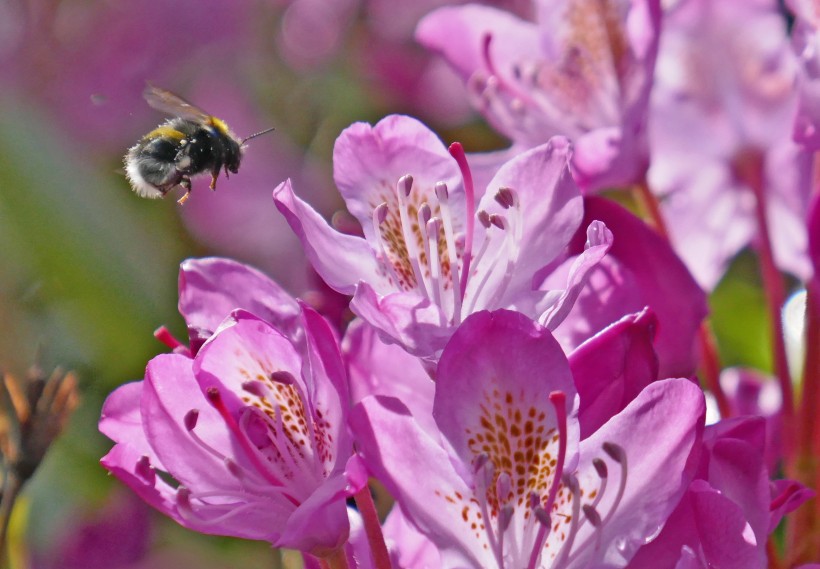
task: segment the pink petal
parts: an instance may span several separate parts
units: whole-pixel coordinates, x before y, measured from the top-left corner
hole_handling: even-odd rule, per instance
[[[318,273],[332,288],[344,294],[353,294],[355,285],[361,279],[384,287],[386,284],[381,276],[373,251],[364,239],[343,234],[333,230],[321,216],[306,203],[294,195],[289,180],[279,185],[274,191],[274,200],[278,209],[286,218],[292,229],[299,238],[307,256]]]

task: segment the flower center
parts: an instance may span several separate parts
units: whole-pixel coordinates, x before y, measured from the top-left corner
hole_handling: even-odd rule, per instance
[[[504,413],[504,401],[509,402],[510,395],[498,394],[502,399],[487,405],[481,420],[481,432],[472,433],[468,443],[475,456],[472,463],[473,481],[473,496],[443,496],[448,502],[461,505],[461,518],[492,553],[499,569],[533,569],[544,565],[556,568],[568,566],[588,549],[602,547],[601,528],[610,520],[623,496],[626,482],[626,455],[620,447],[612,443],[604,443],[602,451],[621,468],[617,486],[613,491],[608,463],[601,458],[594,458],[592,472],[566,472],[568,437],[568,421],[566,411],[566,396],[561,390],[549,394],[556,426],[547,430],[547,415],[534,408],[522,413],[506,405],[511,411]]]
[[[458,325],[466,315],[480,308],[494,308],[511,278],[522,234],[522,228],[519,201],[514,189],[500,187],[494,197],[502,211],[491,214],[483,210],[475,212],[475,192],[470,169],[462,145],[453,142],[449,150],[459,166],[464,183],[464,204],[455,204],[463,207],[465,214],[456,213],[448,185],[440,180],[431,188],[420,187],[409,174],[401,177],[396,184],[395,195],[373,207],[372,219],[376,251],[384,273],[397,288],[404,291],[415,291],[441,308],[442,325]],[[481,240],[476,253],[474,249],[476,237]],[[468,286],[471,279],[478,279],[474,285]]]

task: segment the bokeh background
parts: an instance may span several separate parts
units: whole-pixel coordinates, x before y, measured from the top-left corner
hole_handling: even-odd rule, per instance
[[[389,113],[408,113],[423,119],[448,142],[460,139],[471,152],[504,146],[469,109],[461,84],[443,63],[430,58],[411,38],[417,19],[443,1],[345,0],[149,0],[141,3],[110,0],[0,0],[0,368],[21,375],[37,358],[46,369],[59,365],[78,372],[82,402],[63,437],[58,441],[28,487],[12,528],[19,555],[27,551],[38,567],[226,567],[267,568],[279,566],[279,555],[262,544],[204,537],[179,528],[136,502],[97,463],[111,446],[95,429],[104,397],[119,384],[141,378],[147,360],[166,349],[151,334],[162,324],[182,339],[186,333],[175,307],[178,263],[190,256],[227,255],[268,272],[294,294],[309,297],[319,285],[270,197],[275,186],[290,176],[298,192],[327,216],[345,222],[332,180],[332,147],[338,132],[356,120],[375,121]],[[142,200],[132,193],[122,173],[122,154],[143,135],[165,119],[141,99],[146,80],[173,91],[227,122],[240,137],[273,126],[277,131],[251,141],[238,175],[219,179],[217,192],[208,191],[208,178],[195,179],[192,197],[181,207],[170,197],[160,201]],[[742,254],[711,298],[723,364],[770,369],[766,319],[754,256]],[[526,14],[527,2],[503,2],[506,7]]]

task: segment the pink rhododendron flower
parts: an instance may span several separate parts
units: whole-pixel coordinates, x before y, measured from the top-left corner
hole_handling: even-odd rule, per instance
[[[764,233],[771,242],[774,259],[778,267],[804,279],[808,273],[804,219],[810,188],[810,158],[790,139],[797,100],[795,85],[797,64],[786,34],[786,23],[775,0],[745,1],[682,0],[666,17],[657,68],[657,84],[653,92],[651,131],[652,163],[649,174],[650,187],[659,195],[673,245],[704,289],[711,290],[722,276],[732,257],[749,244],[760,246]]]
[[[589,189],[633,183],[641,179],[648,165],[646,134],[647,107],[658,45],[661,12],[659,0],[610,0],[592,3],[579,0],[541,0],[536,3],[536,22],[528,21],[498,9],[476,5],[441,8],[421,20],[416,36],[423,45],[442,54],[465,80],[475,105],[495,128],[511,139],[518,148],[529,148],[543,143],[554,135],[566,135],[574,141],[573,172],[582,188]]]
[[[784,514],[793,510],[811,497],[814,493],[795,482],[784,480],[770,481],[762,450],[765,444],[765,425],[763,419],[747,417],[722,421],[705,429],[697,476],[656,540],[642,548],[630,564],[630,569],[680,566],[698,568],[719,567],[729,569],[743,569],[766,566],[766,542]]]
[[[326,322],[306,307],[301,314],[306,343],[300,348],[268,323],[244,311],[233,312],[191,358],[180,354],[159,355],[148,363],[145,380],[124,385],[111,394],[104,406],[99,429],[117,443],[101,463],[153,506],[182,525],[200,532],[268,541],[278,547],[289,547],[324,557],[339,548],[348,538],[348,523],[345,498],[361,488],[365,482],[351,458],[352,443],[346,431],[347,383],[334,335]],[[160,472],[174,478],[174,485]]]
[[[800,65],[799,88],[799,100],[797,114],[795,119],[793,135],[795,140],[813,151],[820,149],[820,14],[816,0],[787,0],[786,4],[790,7],[795,17],[794,27],[791,34],[793,46],[798,56]]]
[[[433,414],[439,433],[425,433],[405,406],[392,397],[368,397],[353,411],[352,422],[368,467],[389,488],[412,523],[441,551],[441,567],[623,567],[640,546],[655,537],[674,508],[691,477],[692,452],[698,448],[705,410],[701,390],[685,378],[654,382],[591,435],[580,441],[579,397],[572,371],[561,349],[548,331],[520,314],[503,311],[475,313],[466,319],[447,345],[439,361]]]
[[[595,334],[626,315],[640,311],[648,305],[659,323],[655,331],[654,347],[658,355],[660,377],[688,377],[694,373],[698,361],[695,346],[699,328],[708,311],[705,295],[667,241],[629,211],[610,200],[594,196],[584,198],[585,215],[580,228],[595,220],[602,221],[613,234],[613,244],[606,257],[589,271],[587,286],[583,288],[564,322],[553,333],[568,353]],[[545,279],[540,288],[553,288],[561,284],[566,268],[574,256],[583,253],[585,236],[579,231],[569,246],[570,259]]]
[[[293,193],[289,180],[274,190],[276,204],[300,239],[317,272],[337,291],[354,296],[350,308],[384,335],[418,357],[435,359],[456,326],[469,314],[482,309],[513,308],[542,319],[551,329],[559,325],[583,286],[589,271],[604,257],[612,242],[612,235],[601,222],[592,222],[587,229],[587,245],[557,292],[533,290],[534,277],[561,253],[578,228],[583,213],[581,196],[568,171],[569,144],[561,137],[529,150],[503,165],[481,193],[474,189],[468,163],[458,147],[451,156],[438,138],[421,123],[406,116],[390,116],[374,126],[359,122],[341,133],[334,150],[335,179],[350,211],[363,227],[364,239],[339,233]]]

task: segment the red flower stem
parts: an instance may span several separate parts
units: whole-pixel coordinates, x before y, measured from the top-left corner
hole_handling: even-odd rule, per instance
[[[381,525],[369,487],[366,485],[353,496],[357,507],[361,515],[376,569],[391,569],[392,567],[382,531]]]
[[[817,416],[820,411],[820,284],[811,281],[807,287],[805,340],[806,346],[803,374],[801,405],[798,409],[797,424],[797,451],[790,475],[811,488],[820,488],[820,423]],[[820,501],[815,497],[811,502],[798,510],[789,519],[790,524],[787,536],[789,547],[796,562],[809,562],[820,558]]]
[[[728,399],[719,382],[721,366],[717,348],[708,321],[704,321],[699,328],[698,337],[701,358],[700,367],[704,383],[714,396],[721,416],[725,418],[732,415]],[[671,243],[666,224],[658,201],[644,180],[636,186],[636,198],[644,212],[658,232],[666,241]]]
[[[736,164],[738,178],[748,184],[755,196],[755,214],[758,227],[758,239],[761,273],[770,321],[770,334],[774,364],[774,371],[780,384],[782,396],[782,412],[784,428],[784,454],[787,465],[792,464],[795,457],[795,425],[794,398],[787,358],[781,318],[781,311],[785,298],[785,292],[782,276],[776,266],[769,231],[768,218],[766,208],[766,186],[763,156],[755,151],[740,155]]]

